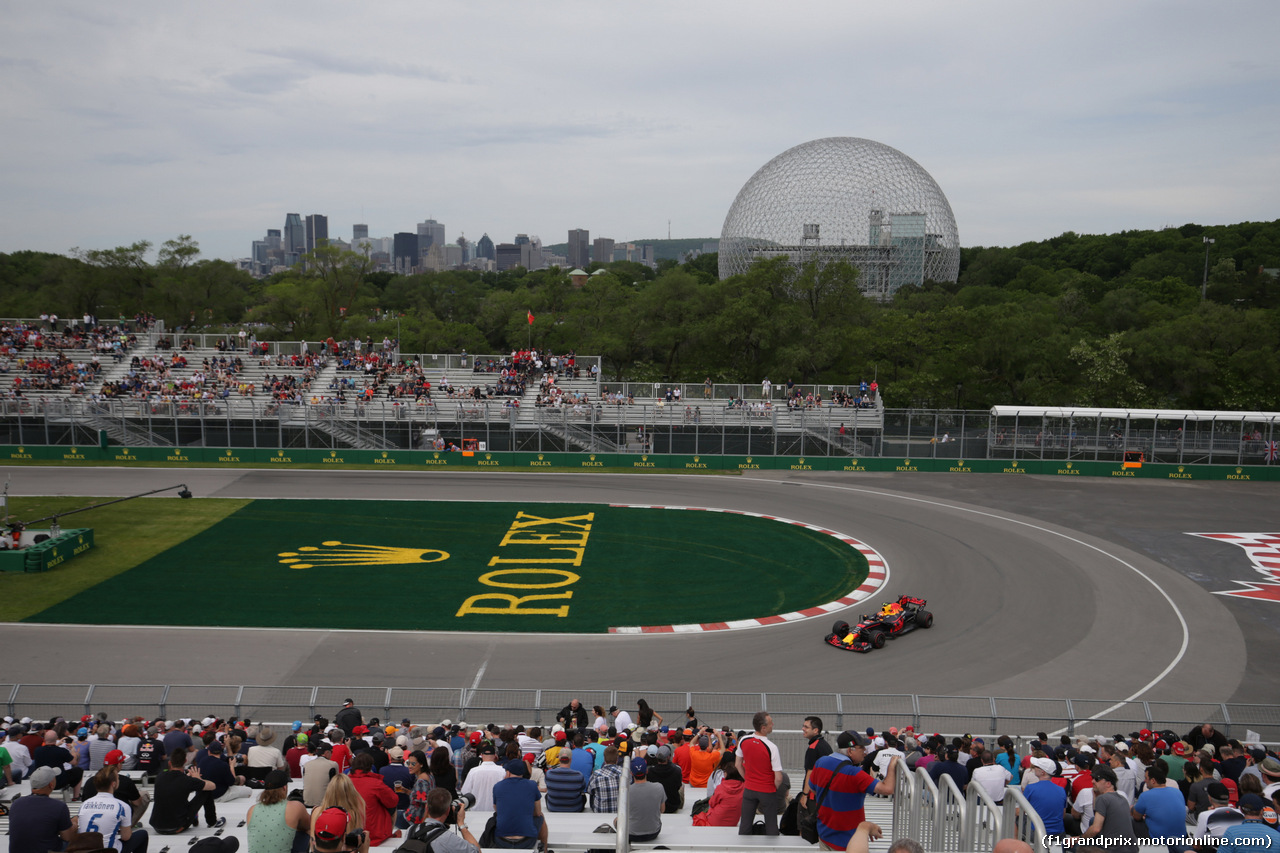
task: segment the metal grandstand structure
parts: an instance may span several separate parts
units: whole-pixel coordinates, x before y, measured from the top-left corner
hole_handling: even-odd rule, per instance
[[[888,145],[861,138],[831,137],[797,145],[767,162],[740,190],[727,215],[720,240],[719,271],[722,278],[745,272],[755,260],[786,255],[794,262],[845,260],[860,271],[859,286],[871,297],[886,299],[904,285],[957,280],[960,256],[957,226],[950,205],[936,182],[916,161]]]

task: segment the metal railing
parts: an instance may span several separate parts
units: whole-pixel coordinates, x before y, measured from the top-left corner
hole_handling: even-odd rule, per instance
[[[1105,738],[1146,728],[1186,731],[1208,721],[1227,736],[1243,740],[1250,730],[1264,743],[1280,742],[1280,706],[1257,704],[1172,703],[886,694],[663,692],[598,689],[473,689],[462,687],[326,687],[322,686],[34,684],[0,683],[0,695],[11,717],[45,718],[106,712],[114,718],[137,714],[150,718],[203,717],[207,715],[293,720],[333,714],[350,696],[367,716],[387,720],[466,720],[474,724],[553,725],[557,712],[576,698],[587,708],[597,705],[631,709],[643,697],[675,724],[683,722],[685,708],[694,707],[703,723],[749,731],[754,712],[764,709],[772,714],[785,767],[803,768],[805,741],[799,734],[805,716],[819,716],[829,732],[872,725],[878,730],[911,725],[920,733],[1027,736],[1038,731]]]

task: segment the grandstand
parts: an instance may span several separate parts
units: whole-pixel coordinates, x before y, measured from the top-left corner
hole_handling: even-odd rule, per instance
[[[496,720],[484,724],[496,739],[504,727],[551,725],[560,703],[582,696],[612,705],[638,695],[630,692],[547,690],[523,692],[477,691],[437,688],[391,690],[382,688],[165,686],[161,689],[134,685],[9,685],[6,708],[11,720],[80,719],[80,715],[127,719],[174,719],[192,715],[196,727],[213,718],[266,718],[275,730],[289,732],[289,718],[316,719],[335,705],[334,696],[368,697],[372,704],[357,703],[372,720],[411,720],[389,736],[425,736],[438,724],[447,726],[462,702],[469,720]],[[867,796],[865,817],[883,827],[886,836],[871,848],[886,851],[892,839],[905,837],[919,840],[926,850],[989,850],[1000,838],[1019,838],[1039,849],[1047,848],[1045,823],[1024,794],[1016,775],[997,804],[989,787],[974,782],[961,787],[950,774],[931,772],[917,759],[940,753],[940,747],[959,743],[963,753],[971,751],[969,735],[930,735],[932,718],[890,712],[893,702],[880,702],[885,713],[827,716],[834,726],[861,729],[865,721],[888,742],[903,738],[893,798]],[[626,838],[602,838],[592,830],[612,817],[602,813],[547,813],[551,849],[575,853],[616,844],[620,850],[674,849],[695,851],[760,849],[772,851],[812,848],[796,836],[738,838],[735,827],[695,826],[692,807],[706,792],[685,784],[683,809],[664,815],[662,833],[653,843],[626,843]],[[1143,719],[1112,719],[1109,724],[1138,756],[1149,746],[1169,756],[1211,742],[1231,743],[1232,723],[1197,739],[1201,707],[1170,708],[1176,718],[1159,724]],[[1066,787],[1088,768],[1071,759],[1086,753],[1093,757],[1117,743],[1115,735],[1035,736],[1010,733],[1008,767],[1023,772],[1032,753],[1054,759]],[[740,737],[750,728],[747,695],[698,694],[699,708],[740,708],[700,715],[700,723],[733,731]],[[773,732],[794,794],[799,787],[807,739],[796,729]],[[774,721],[789,726],[806,715],[781,709],[789,705],[828,706],[839,697],[773,695],[764,701],[777,708]],[[249,799],[217,804],[219,815],[228,818],[224,836],[248,840],[242,821],[257,792]],[[1082,721],[1027,719],[1021,723],[1081,731]],[[0,803],[29,793],[29,783],[0,788]],[[665,694],[665,707],[695,698],[692,694]],[[665,743],[668,729],[655,724],[650,729],[655,744]],[[1011,718],[992,722],[986,741],[995,747],[995,725],[1019,724]],[[478,811],[468,817],[477,834],[489,813]],[[133,770],[144,790],[155,779]],[[640,730],[633,732],[632,751],[643,746]],[[1220,767],[1226,779],[1237,773],[1223,762]],[[391,838],[379,847],[394,850],[400,842]],[[75,810],[68,788],[60,796]],[[189,835],[208,834],[208,830],[196,828]],[[856,697],[875,706],[875,697]],[[1248,763],[1262,764],[1256,752]],[[877,744],[867,751],[871,764]]]

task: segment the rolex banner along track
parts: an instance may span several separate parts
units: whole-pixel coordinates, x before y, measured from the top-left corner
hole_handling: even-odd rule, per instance
[[[599,633],[627,626],[714,624],[771,617],[825,605],[848,595],[868,578],[868,559],[844,536],[795,523],[738,513],[594,504],[314,500],[256,500],[170,549],[24,620],[49,623],[173,625],[176,611],[165,602],[204,602],[199,608],[183,608],[184,619],[211,626],[469,631]]]

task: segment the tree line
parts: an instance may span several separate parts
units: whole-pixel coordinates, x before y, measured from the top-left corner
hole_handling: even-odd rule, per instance
[[[297,268],[258,281],[225,261],[201,259],[197,242],[183,234],[156,249],[146,242],[104,250],[0,254],[0,316],[15,317],[54,312],[63,317],[155,314],[171,328],[218,332],[254,323],[259,339],[396,338],[405,352],[505,352],[526,347],[602,355],[606,379],[640,381],[786,382],[833,384],[877,378],[891,407],[979,408],[1007,404],[1275,410],[1280,396],[1280,279],[1280,221],[1059,237],[1008,248],[963,249],[959,281],[903,288],[887,303],[867,300],[858,289],[858,271],[843,263],[810,264],[799,270],[782,259],[761,262],[744,274],[720,280],[714,253],[683,264],[663,259],[655,270],[629,261],[589,267],[605,270],[578,289],[564,270],[452,271],[405,275],[374,271],[363,255],[321,246]]]

